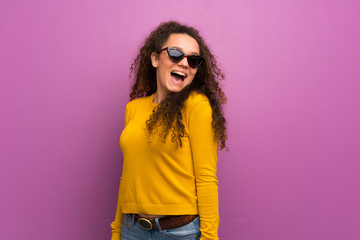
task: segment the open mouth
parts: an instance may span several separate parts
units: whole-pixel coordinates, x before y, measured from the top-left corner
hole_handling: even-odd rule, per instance
[[[171,71],[171,75],[175,80],[180,81],[184,81],[185,77],[186,79],[186,74],[181,72],[175,71],[173,71],[172,73]]]

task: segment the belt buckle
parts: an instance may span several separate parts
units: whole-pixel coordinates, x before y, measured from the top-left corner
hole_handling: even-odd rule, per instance
[[[138,222],[138,223],[143,229],[147,230],[151,230],[153,227],[151,221],[145,218],[139,218],[137,222]]]

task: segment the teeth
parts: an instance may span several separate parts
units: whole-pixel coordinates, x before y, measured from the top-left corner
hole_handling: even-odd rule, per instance
[[[171,72],[174,73],[184,77],[186,77],[186,74],[185,74],[181,72],[175,71]]]

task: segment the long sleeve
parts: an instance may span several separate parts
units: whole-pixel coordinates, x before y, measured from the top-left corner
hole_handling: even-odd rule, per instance
[[[122,224],[123,214],[121,210],[120,199],[120,189],[119,191],[118,198],[118,202],[117,207],[115,219],[111,224],[112,231],[112,235],[111,240],[120,240],[121,238],[121,230]]]
[[[112,231],[112,235],[111,240],[120,240],[121,238],[121,231],[123,216],[122,210],[120,202],[121,198],[121,193],[120,188],[119,186],[118,199],[117,208],[116,212],[115,219],[111,224]],[[125,115],[125,119],[124,124],[126,128],[127,123],[128,125],[130,115],[129,112],[128,105],[126,106]],[[121,183],[121,178],[120,180],[120,185]]]
[[[218,182],[216,174],[217,172],[217,143],[212,126],[212,108],[207,100],[202,100],[192,110],[190,114],[189,129],[189,137],[193,159],[196,187],[198,202],[198,206],[200,221],[201,240],[213,240],[218,239],[219,213],[218,212]]]

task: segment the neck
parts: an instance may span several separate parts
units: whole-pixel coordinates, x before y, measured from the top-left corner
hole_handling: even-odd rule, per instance
[[[158,104],[159,103],[164,99],[166,98],[166,94],[164,93],[162,93],[158,91],[156,91],[154,95],[153,102]]]

